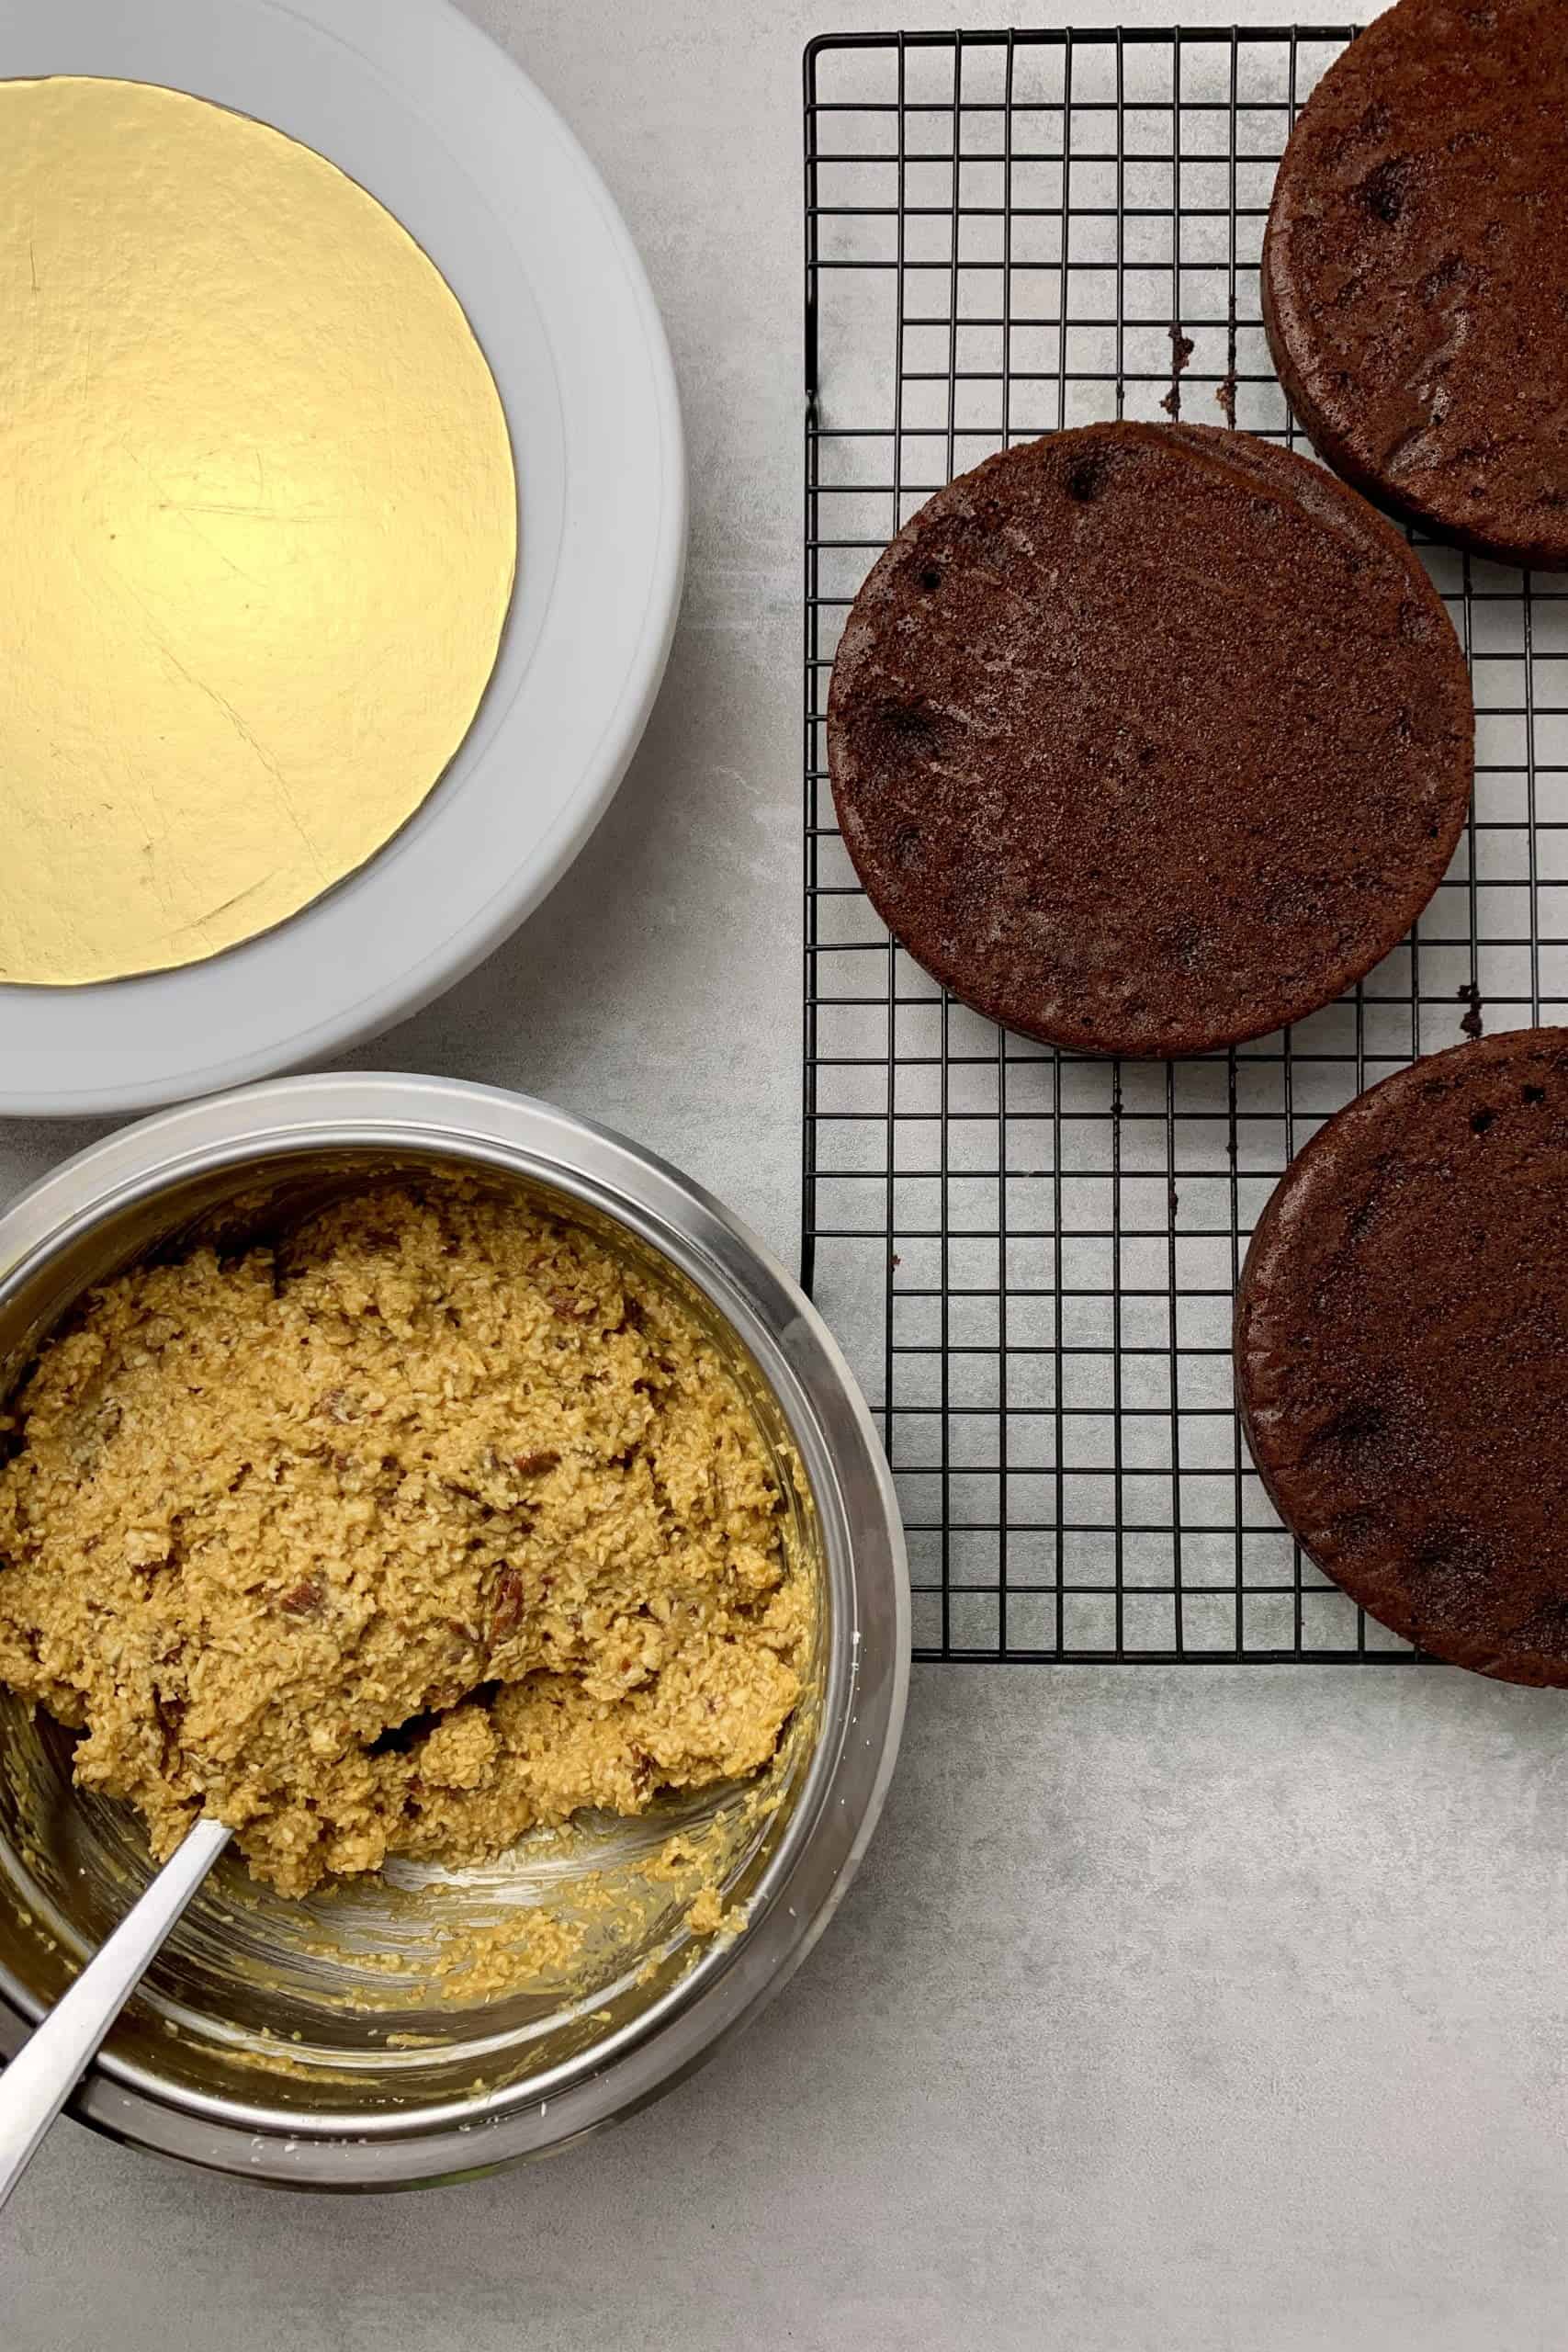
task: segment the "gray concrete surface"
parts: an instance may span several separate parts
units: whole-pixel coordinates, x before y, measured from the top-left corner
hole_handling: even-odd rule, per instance
[[[61,2126],[0,2227],[0,2341],[8,2352],[676,2352],[1055,2346],[1083,2352],[1552,2352],[1564,2339],[1565,1796],[1562,1702],[1434,1671],[931,1668],[917,1675],[908,1736],[886,1824],[850,1904],[802,1975],[741,2044],[653,2112],[545,2167],[421,2198],[328,2204],[190,2176]],[[509,1081],[612,1120],[682,1160],[789,1252],[796,1207],[798,53],[807,33],[873,16],[952,23],[930,0],[865,10],[834,0],[468,0],[572,119],[635,225],[669,322],[686,405],[696,494],[691,591],[664,699],[625,791],[577,870],[523,935],[463,988],[360,1060]],[[0,1129],[0,1192],[44,1167],[77,1136]],[[1276,19],[1273,5],[1184,3],[1187,22]],[[964,0],[966,23],[1007,22],[999,0]]]
[[[18,2352],[1552,2352],[1562,2344],[1564,1978],[1561,1824],[1568,1792],[1556,1701],[1439,1675],[1388,1669],[945,1669],[919,1675],[904,1762],[863,1877],[812,1962],[739,2045],[660,2106],[605,2137],[520,2174],[416,2197],[333,2203],[204,2179],[60,2127],[6,2215],[5,2342]]]

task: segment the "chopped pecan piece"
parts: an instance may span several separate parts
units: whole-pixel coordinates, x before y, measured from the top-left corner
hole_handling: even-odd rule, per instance
[[[559,1452],[551,1450],[542,1450],[520,1454],[513,1457],[513,1466],[518,1473],[526,1476],[541,1475],[556,1467],[560,1460]]]
[[[496,1579],[491,1612],[490,1629],[491,1641],[502,1639],[514,1630],[524,1615],[524,1590],[522,1579],[517,1571],[510,1566],[502,1566]]]
[[[558,1319],[579,1321],[590,1318],[593,1312],[592,1303],[564,1290],[554,1290],[547,1294],[548,1302],[554,1314]]]
[[[279,1607],[289,1615],[299,1617],[319,1614],[323,1607],[324,1590],[319,1579],[312,1577],[305,1579],[280,1597]]]

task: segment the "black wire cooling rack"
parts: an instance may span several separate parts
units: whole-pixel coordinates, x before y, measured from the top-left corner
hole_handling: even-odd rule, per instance
[[[1478,712],[1476,794],[1467,840],[1419,929],[1347,1000],[1256,1046],[1172,1065],[1089,1059],[1034,1046],[953,1002],[892,941],[860,890],[835,827],[822,732],[827,686],[842,614],[886,541],[932,491],[998,447],[1066,424],[1174,413],[1296,441],[1260,328],[1258,262],[1275,166],[1295,111],[1351,29],[834,35],[806,52],[806,1001],[804,1272],[873,1399],[894,1469],[910,1544],[919,1656],[1028,1660],[1350,1660],[1410,1656],[1302,1558],[1260,1490],[1232,1404],[1231,1299],[1251,1227],[1288,1161],[1329,1113],[1410,1058],[1491,1027],[1568,1019],[1568,586],[1421,546],[1472,661]]]

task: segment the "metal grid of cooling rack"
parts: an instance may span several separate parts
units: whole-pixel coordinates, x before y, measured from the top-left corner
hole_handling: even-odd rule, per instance
[[[1232,1401],[1230,1302],[1250,1231],[1279,1175],[1322,1120],[1377,1078],[1466,1034],[1568,1014],[1568,586],[1421,546],[1472,661],[1478,711],[1476,793],[1467,839],[1418,930],[1348,998],[1288,1032],[1225,1054],[1170,1065],[1094,1060],[1032,1045],[951,1001],[890,939],[861,892],[835,828],[821,718],[841,616],[885,542],[932,491],[998,447],[1068,424],[1175,413],[1297,441],[1260,328],[1258,263],[1274,170],[1295,110],[1351,30],[835,35],[806,52],[806,1001],[804,1273],[873,1400],[894,1469],[911,1546],[918,1655],[936,1658],[1351,1660],[1411,1655],[1323,1578],[1280,1528],[1249,1462]]]

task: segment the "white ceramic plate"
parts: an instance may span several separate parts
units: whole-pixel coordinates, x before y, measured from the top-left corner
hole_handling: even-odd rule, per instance
[[[446,0],[0,0],[0,74],[88,74],[163,82],[263,119],[328,156],[378,198],[430,254],[464,305],[490,360],[509,416],[520,478],[522,548],[517,595],[492,684],[463,750],[420,814],[370,864],[307,911],[246,945],[178,972],[74,989],[0,988],[0,1111],[44,1117],[127,1112],[303,1065],[367,1038],[429,1000],[483,958],[542,899],[577,854],[610,800],[645,725],[666,662],[681,588],[686,531],[684,461],[673,372],[652,295],[623,221],[584,153],[539,92]]]

